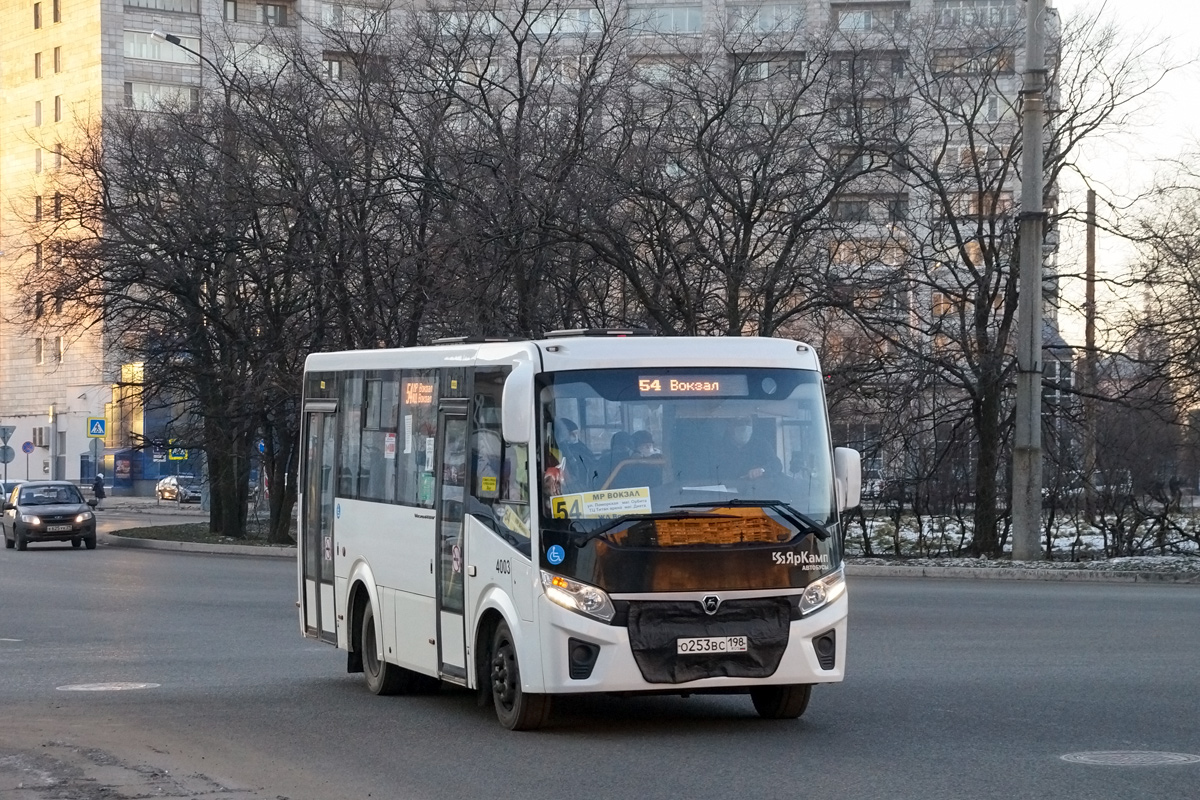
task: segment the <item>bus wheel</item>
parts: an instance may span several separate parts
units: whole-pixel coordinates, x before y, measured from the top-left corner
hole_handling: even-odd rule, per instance
[[[812,684],[799,684],[797,685],[771,686],[754,689],[750,692],[753,705],[760,716],[765,719],[795,719],[800,717],[805,711],[809,702],[812,688]]]
[[[378,695],[390,695],[405,692],[408,688],[410,672],[396,665],[388,663],[381,655],[375,628],[374,615],[371,604],[367,603],[363,611],[360,643],[364,676],[369,690]]]
[[[509,628],[502,620],[498,625],[493,638],[490,671],[492,695],[497,716],[502,725],[511,730],[534,730],[545,724],[550,713],[551,699],[549,695],[522,692],[516,649]]]

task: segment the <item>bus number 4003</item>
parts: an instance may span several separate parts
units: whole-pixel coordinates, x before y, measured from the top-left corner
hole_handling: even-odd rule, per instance
[[[496,563],[496,572],[499,574],[511,574],[511,561],[508,559],[499,559]]]

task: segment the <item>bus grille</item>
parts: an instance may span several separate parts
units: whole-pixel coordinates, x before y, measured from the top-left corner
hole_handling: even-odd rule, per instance
[[[632,652],[644,679],[651,683],[675,684],[712,677],[763,678],[774,674],[787,647],[790,628],[790,605],[785,597],[724,601],[714,615],[706,614],[700,603],[695,601],[631,602],[629,606],[628,629]],[[678,638],[748,636],[748,652],[715,654],[677,654]]]

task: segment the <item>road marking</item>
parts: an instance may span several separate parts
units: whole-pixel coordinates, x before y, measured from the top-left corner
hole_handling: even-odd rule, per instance
[[[1120,766],[1150,766],[1200,763],[1200,755],[1150,751],[1094,751],[1067,754],[1059,757],[1063,760],[1074,763],[1097,765]]]
[[[110,682],[106,683],[79,684],[59,686],[56,690],[65,691],[115,691],[158,688],[161,684],[153,683],[119,682]]]
[[[23,640],[11,638],[0,638],[0,642],[11,642],[15,643],[20,642]]]

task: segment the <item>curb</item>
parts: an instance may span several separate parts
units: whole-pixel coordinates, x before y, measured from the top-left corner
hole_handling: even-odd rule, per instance
[[[1056,581],[1119,583],[1155,583],[1200,584],[1200,573],[1176,572],[1149,572],[1106,570],[1009,568],[986,568],[910,566],[862,565],[847,562],[846,571],[847,576],[961,579]]]
[[[100,534],[99,538],[102,543],[111,546],[217,555],[235,555],[274,558],[284,558],[295,560],[297,556],[296,546],[284,547],[202,543],[147,539],[121,536],[117,534]]]

